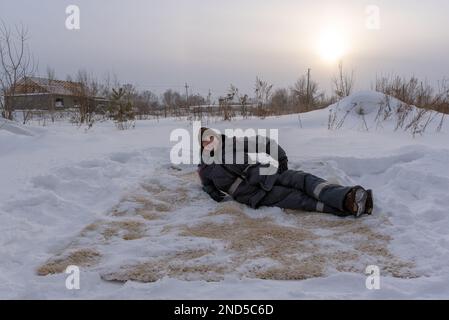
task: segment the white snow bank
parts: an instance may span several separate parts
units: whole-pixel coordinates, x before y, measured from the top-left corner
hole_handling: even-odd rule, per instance
[[[33,131],[26,128],[15,122],[0,118],[0,130],[3,130],[13,134],[28,136],[32,136],[34,135]]]
[[[384,105],[388,102],[394,112],[401,106],[402,102],[392,97],[387,96],[382,93],[374,91],[359,91],[349,96],[344,98],[335,104],[328,107],[330,109],[337,107],[343,112],[350,112],[354,116],[363,114],[367,115],[379,112],[378,111],[380,106]]]
[[[349,128],[369,131],[378,129],[399,130],[410,131],[413,135],[439,131],[443,130],[445,115],[435,111],[422,109],[411,105],[408,105],[397,99],[379,92],[371,91],[360,91],[349,96],[326,108],[329,112],[329,125],[332,129]]]

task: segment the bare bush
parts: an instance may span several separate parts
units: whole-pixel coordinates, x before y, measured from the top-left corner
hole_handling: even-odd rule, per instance
[[[449,82],[445,79],[439,82],[437,88],[435,88],[426,81],[421,81],[414,76],[407,78],[396,76],[383,76],[376,79],[375,90],[396,98],[407,104],[416,106],[420,108],[429,109],[444,113],[449,113]]]
[[[134,105],[136,116],[141,120],[151,115],[156,115],[159,108],[160,108],[160,104],[158,96],[154,93],[148,90],[144,91],[136,94]]]
[[[110,110],[110,114],[116,125],[119,130],[126,130],[131,128],[135,126],[135,116],[133,111],[133,107],[132,98],[134,93],[132,86],[126,86],[116,89],[112,89],[111,105]]]
[[[267,115],[267,111],[265,108],[270,100],[272,88],[273,88],[273,85],[257,77],[256,79],[255,90],[254,89],[256,103],[257,105],[257,114],[258,116],[263,118]]]
[[[281,88],[283,89],[279,89],[275,90],[271,97],[271,107],[273,111],[276,115],[279,115],[287,113],[289,108],[289,95],[287,89]]]
[[[227,121],[231,121],[235,114],[232,108],[231,104],[235,97],[238,92],[238,91],[235,86],[231,85],[229,91],[225,97],[223,97],[219,98],[219,109],[222,114],[223,118],[223,120]]]
[[[306,112],[311,111],[317,109],[324,97],[323,93],[319,91],[319,84],[311,79],[311,70],[309,69],[306,75],[301,76],[291,89],[294,104],[297,112]]]
[[[348,96],[352,93],[355,81],[354,75],[354,71],[351,71],[351,73],[346,73],[343,68],[343,64],[341,61],[338,66],[338,74],[332,78],[334,88],[334,92],[338,99],[340,99]]]
[[[76,82],[73,83],[72,90],[77,103],[76,109],[78,112],[72,117],[72,122],[78,125],[87,125],[88,129],[92,127],[96,119],[95,115],[97,104],[96,98],[97,98],[101,90],[101,84],[90,74],[84,70],[80,70],[77,75]],[[70,77],[68,77],[67,81],[72,82]]]
[[[162,101],[163,99],[164,111],[164,117],[166,117],[170,114],[177,116],[180,116],[180,109],[185,103],[185,102],[180,93],[171,89],[167,89],[163,94]]]

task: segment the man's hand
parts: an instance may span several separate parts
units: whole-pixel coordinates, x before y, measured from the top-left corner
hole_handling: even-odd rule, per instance
[[[210,197],[217,202],[221,202],[226,196],[226,195],[217,189],[209,185],[210,186],[203,186],[203,191],[204,191],[209,194]]]

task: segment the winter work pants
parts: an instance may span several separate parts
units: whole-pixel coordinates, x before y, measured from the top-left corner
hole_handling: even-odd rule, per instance
[[[346,196],[352,187],[346,187],[330,183],[314,175],[300,171],[288,170],[279,175],[272,189],[266,195],[259,204],[261,206],[278,207],[286,209],[302,210],[307,211],[314,211],[334,214],[340,216],[347,216],[348,214],[344,212],[344,201]]]

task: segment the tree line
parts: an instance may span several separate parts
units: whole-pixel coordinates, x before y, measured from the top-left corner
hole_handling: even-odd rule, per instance
[[[87,71],[80,71],[73,77],[67,77],[67,80],[77,84],[74,94],[77,98],[78,108],[69,113],[72,121],[79,124],[86,124],[90,126],[99,119],[112,119],[122,128],[127,128],[134,120],[155,117],[188,117],[201,118],[207,116],[219,117],[225,120],[230,120],[238,116],[245,117],[256,116],[262,118],[268,116],[307,112],[323,108],[353,93],[355,81],[354,72],[345,70],[342,63],[339,63],[336,73],[332,78],[333,87],[330,96],[326,95],[314,79],[310,69],[306,70],[293,85],[287,88],[274,88],[273,84],[257,77],[252,92],[244,93],[231,83],[228,90],[214,99],[210,92],[206,97],[198,93],[190,94],[187,90],[185,94],[173,89],[168,89],[160,95],[148,90],[139,90],[133,85],[120,83],[116,76],[108,76],[103,81],[99,81]],[[24,26],[9,27],[0,20],[0,111],[3,118],[13,120],[15,113],[7,98],[16,94],[21,79],[32,76],[37,72],[37,65],[27,45],[28,31]],[[406,78],[393,75],[378,77],[372,89],[397,98],[408,104],[449,114],[449,82],[444,80],[439,83],[437,88],[415,77]],[[57,114],[53,107],[46,111],[41,110],[42,116],[49,117],[52,122],[58,117],[65,117],[65,112]],[[55,80],[55,71],[48,67],[46,78],[50,81]],[[34,111],[28,110],[22,117],[24,122],[31,119]],[[102,97],[104,101],[100,104],[93,97]]]

